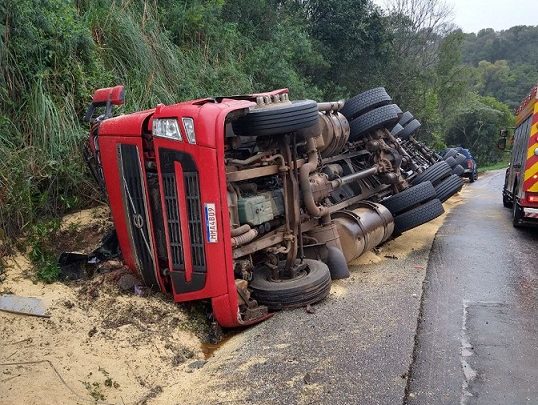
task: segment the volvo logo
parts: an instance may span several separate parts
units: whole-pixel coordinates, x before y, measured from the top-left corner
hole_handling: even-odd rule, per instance
[[[136,228],[140,229],[144,226],[144,222],[143,217],[139,214],[135,214],[133,217],[133,223]]]

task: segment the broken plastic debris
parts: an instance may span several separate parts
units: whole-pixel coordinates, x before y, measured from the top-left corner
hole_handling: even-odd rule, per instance
[[[11,294],[6,295],[0,295],[0,310],[6,312],[43,317],[48,317],[50,316],[46,313],[46,309],[41,299],[33,297],[24,297]]]

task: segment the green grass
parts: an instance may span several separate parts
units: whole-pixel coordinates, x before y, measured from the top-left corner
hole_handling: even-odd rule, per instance
[[[57,256],[52,245],[52,243],[60,228],[60,220],[51,220],[37,223],[33,226],[28,236],[29,254],[29,258],[34,268],[37,279],[46,283],[51,283],[57,281],[60,273],[60,270],[57,263]]]
[[[497,163],[482,167],[479,168],[479,173],[506,168],[508,166],[508,162],[502,161]]]

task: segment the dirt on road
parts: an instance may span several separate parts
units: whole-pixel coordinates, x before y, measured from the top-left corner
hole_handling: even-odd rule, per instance
[[[31,264],[23,253],[7,259],[6,278],[0,285],[0,292],[41,298],[47,307],[50,318],[41,318],[0,312],[0,404],[112,403],[126,404],[141,403],[210,403],[224,400],[234,402],[235,392],[211,392],[207,389],[199,390],[200,384],[205,384],[219,367],[218,361],[206,363],[207,347],[201,344],[207,323],[199,310],[175,304],[161,294],[155,294],[145,297],[123,292],[118,288],[117,280],[124,271],[121,267],[83,282],[45,284],[35,281]],[[414,251],[430,246],[437,231],[444,220],[442,216],[367,254],[352,263],[354,269],[363,264],[373,264],[405,257]],[[107,214],[89,210],[64,219],[63,229],[101,229],[94,223]],[[219,361],[225,361],[226,355],[240,349],[243,343],[241,333],[224,343]],[[355,278],[363,278],[362,282],[374,282],[379,268],[366,274],[352,272]],[[100,239],[88,231],[83,239],[87,250]],[[346,295],[346,287],[335,282],[332,295]],[[448,211],[462,200],[456,195],[444,207]],[[65,242],[72,251],[77,249],[71,239]]]

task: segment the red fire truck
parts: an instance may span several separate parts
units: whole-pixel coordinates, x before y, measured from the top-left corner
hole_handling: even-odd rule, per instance
[[[138,273],[146,284],[172,295],[176,302],[205,299],[211,300],[214,317],[224,327],[247,325],[265,319],[272,310],[302,306],[320,301],[329,294],[331,279],[349,276],[347,263],[395,234],[400,234],[442,214],[442,202],[462,187],[450,177],[450,167],[445,162],[416,164],[389,129],[396,128],[410,136],[421,124],[405,130],[398,124],[402,113],[383,88],[372,89],[345,102],[290,101],[287,89],[252,95],[199,99],[114,117],[112,108],[124,102],[123,86],[97,90],[85,118],[92,123],[85,153],[87,161],[108,199],[124,261],[131,270]],[[97,116],[96,109],[104,109],[104,113]]]
[[[503,191],[503,202],[504,206],[513,210],[513,222],[514,226],[538,224],[538,96],[537,92],[538,86],[535,86],[527,97],[516,110],[516,127],[512,139],[513,144],[511,161],[506,173]],[[506,147],[506,135],[501,142],[501,147]]]

